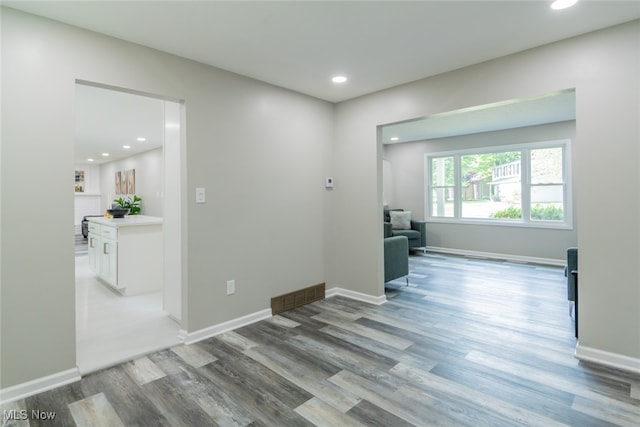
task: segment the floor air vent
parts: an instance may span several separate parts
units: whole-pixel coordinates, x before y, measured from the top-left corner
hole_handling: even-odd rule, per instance
[[[309,287],[276,297],[271,298],[272,316],[312,302],[324,299],[325,297],[325,283],[320,284]]]

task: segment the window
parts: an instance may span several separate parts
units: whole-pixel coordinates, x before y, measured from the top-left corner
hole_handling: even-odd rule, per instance
[[[461,169],[461,218],[480,218],[487,219],[500,212],[520,202],[521,198],[521,151],[516,151],[461,155],[460,159]],[[519,215],[514,212],[515,218],[520,219]]]
[[[454,157],[440,157],[431,159],[431,169],[432,173],[431,177],[432,187],[432,215],[440,217],[454,217],[453,203],[455,191],[454,166]]]
[[[530,166],[531,170],[530,195],[530,219],[533,221],[564,221],[564,199],[565,189],[563,167],[563,147],[554,147],[552,148],[530,150]]]
[[[484,222],[498,224],[553,227],[570,227],[569,168],[568,149],[569,141],[564,140],[462,151],[426,155],[427,183],[427,207],[428,219],[437,221]]]

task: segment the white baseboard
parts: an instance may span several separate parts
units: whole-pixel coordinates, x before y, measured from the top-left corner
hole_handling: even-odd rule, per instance
[[[44,377],[13,386],[0,390],[0,404],[11,402],[20,399],[40,393],[81,380],[81,376],[78,367],[60,372]]]
[[[188,332],[180,329],[178,336],[180,340],[186,344],[192,344],[241,327],[272,317],[272,309],[265,309],[260,311],[253,313],[212,326],[193,332]]]
[[[335,296],[342,296],[356,300],[362,301],[370,304],[381,305],[387,301],[385,294],[377,297],[366,294],[345,289],[337,287],[333,287],[325,292],[325,297],[328,298]]]
[[[427,246],[427,251],[430,252],[442,253],[465,256],[479,258],[483,258],[510,261],[520,263],[527,263],[556,266],[563,266],[567,263],[565,259],[558,259],[535,257],[496,253],[447,248]]]
[[[636,373],[640,373],[640,359],[588,347],[582,346],[578,343],[576,347],[575,356],[577,359],[619,369]]]
[[[272,317],[272,309],[266,309],[238,318],[234,319],[215,325],[193,332],[188,332],[184,330],[180,330],[178,334],[179,340],[187,344],[192,344],[247,325]],[[325,292],[325,297],[328,298],[338,295],[365,302],[372,304],[379,305],[387,301],[385,295],[377,297],[345,289],[335,287]]]

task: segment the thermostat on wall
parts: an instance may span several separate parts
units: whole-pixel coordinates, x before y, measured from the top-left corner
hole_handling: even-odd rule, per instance
[[[332,177],[326,177],[325,180],[325,188],[333,188],[334,186],[334,182]]]

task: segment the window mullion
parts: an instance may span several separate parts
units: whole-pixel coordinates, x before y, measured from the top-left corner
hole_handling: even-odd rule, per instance
[[[461,182],[462,180],[460,175],[461,173],[461,155],[457,153],[454,157],[454,213],[454,217],[458,219],[462,218],[462,208],[461,204],[462,196]]]
[[[521,205],[522,221],[527,223],[531,221],[531,211],[530,207],[531,203],[531,169],[530,158],[531,154],[529,149],[523,149],[521,152]]]
[[[572,223],[572,202],[568,199],[572,197],[569,190],[570,190],[571,181],[568,175],[570,174],[570,164],[569,166],[570,158],[568,152],[567,154],[568,144],[564,144],[562,147],[562,174],[563,196],[563,208],[564,214],[563,221],[565,224]]]
[[[424,180],[425,184],[426,192],[424,200],[424,214],[425,220],[432,217],[431,209],[432,203],[432,187],[433,183],[431,181],[431,158],[428,154],[424,154]]]

